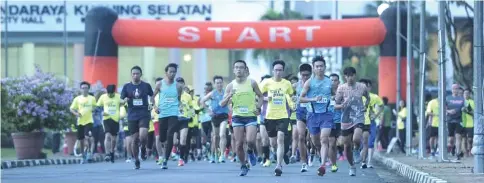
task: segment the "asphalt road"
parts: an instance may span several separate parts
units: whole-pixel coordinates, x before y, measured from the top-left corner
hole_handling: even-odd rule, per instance
[[[4,183],[23,183],[27,182],[34,183],[76,183],[93,182],[100,183],[104,182],[109,183],[113,182],[120,183],[146,182],[193,183],[286,183],[309,183],[325,181],[325,182],[352,183],[367,183],[408,182],[380,166],[375,167],[375,169],[367,169],[363,170],[358,168],[357,172],[357,176],[352,177],[348,175],[348,162],[339,162],[339,171],[335,173],[328,172],[325,176],[321,177],[316,174],[317,167],[310,167],[309,171],[305,173],[300,173],[300,164],[292,164],[283,167],[283,173],[281,177],[275,177],[273,171],[274,166],[270,167],[262,167],[258,165],[252,168],[246,177],[238,177],[240,165],[236,163],[212,164],[203,161],[199,162],[189,162],[183,167],[176,166],[176,162],[169,162],[169,170],[163,170],[151,160],[142,162],[140,170],[133,170],[133,163],[126,163],[119,159],[116,163],[100,163],[77,165],[62,165],[6,169],[1,171],[1,181]]]

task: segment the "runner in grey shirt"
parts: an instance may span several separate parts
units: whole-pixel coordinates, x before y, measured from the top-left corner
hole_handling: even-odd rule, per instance
[[[455,146],[455,144],[461,144],[461,135],[464,129],[461,124],[462,120],[462,109],[465,103],[465,100],[463,96],[459,95],[459,91],[462,90],[458,84],[452,84],[452,95],[446,97],[446,117],[448,124],[448,128],[449,148],[454,156],[456,153],[459,160],[463,154],[461,151],[460,145]],[[453,140],[455,136],[455,141]]]

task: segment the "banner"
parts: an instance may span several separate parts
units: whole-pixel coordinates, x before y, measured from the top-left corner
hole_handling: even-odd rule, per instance
[[[325,20],[311,21],[307,20],[293,21],[269,21],[247,22],[212,22],[178,21],[162,21],[118,19],[114,25],[112,33],[115,40],[120,46],[142,46],[165,47],[190,48],[221,48],[225,49],[238,48],[288,48],[327,47],[343,46],[341,47],[358,46],[368,46],[377,45],[384,41],[386,33],[385,24],[378,18],[359,18],[357,19],[333,20]]]
[[[171,1],[167,3],[163,3],[163,1],[140,1],[132,2],[126,1],[122,2],[110,1],[99,2],[93,1],[82,2],[78,1],[68,1],[64,7],[64,1],[57,1],[7,1],[8,6],[6,8],[4,2],[0,8],[1,14],[0,21],[2,25],[2,31],[5,31],[5,23],[8,23],[8,32],[41,32],[64,31],[64,21],[67,22],[67,31],[84,31],[84,18],[89,10],[93,7],[98,6],[105,6],[111,8],[117,12],[120,18],[136,19],[163,20],[194,20],[203,21],[212,19],[213,8],[211,3],[203,3],[195,1],[193,3],[180,1]],[[64,20],[64,13],[67,12],[67,18]]]

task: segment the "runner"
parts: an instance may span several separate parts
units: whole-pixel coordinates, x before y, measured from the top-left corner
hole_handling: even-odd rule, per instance
[[[314,77],[305,82],[300,98],[300,103],[308,103],[308,105],[312,107],[308,107],[307,125],[312,141],[316,148],[321,154],[321,164],[318,170],[318,175],[322,177],[325,173],[325,163],[328,156],[329,142],[329,136],[334,125],[333,120],[333,113],[328,110],[331,101],[332,83],[328,76],[324,75],[326,67],[326,63],[323,57],[318,56],[312,59],[313,67]],[[335,162],[332,166],[336,166]]]
[[[275,176],[281,176],[282,172],[282,163],[284,159],[284,138],[288,131],[289,116],[288,111],[287,100],[286,95],[293,95],[293,89],[291,84],[289,81],[282,78],[282,74],[284,73],[285,66],[285,62],[281,60],[273,61],[273,77],[265,80],[261,84],[261,93],[268,93],[268,100],[267,109],[264,122],[271,144],[277,144],[277,164],[275,170]]]
[[[155,141],[155,145],[158,156],[156,159],[155,158],[157,164],[160,165],[162,164],[164,159],[163,156],[163,146],[160,140],[159,125],[159,119],[156,107],[154,107],[152,111],[153,122]],[[158,106],[159,104],[159,92],[154,98],[155,103],[154,106]],[[160,77],[155,80],[155,85],[157,85],[164,79]]]
[[[203,151],[205,155],[206,161],[209,161],[208,156],[208,152],[210,151],[210,147],[212,136],[212,128],[210,112],[210,108],[211,100],[206,100],[208,101],[203,102],[203,97],[202,98],[199,105],[203,107],[202,112],[201,110],[200,116],[201,128],[204,135],[202,139],[202,142],[204,149]],[[213,89],[212,83],[210,82],[205,83],[204,94],[203,96],[205,96],[210,93]]]
[[[366,89],[369,94],[370,98],[370,102],[365,114],[365,120],[363,132],[363,147],[361,152],[362,162],[361,168],[366,169],[367,167],[372,168],[371,159],[373,155],[374,144],[375,142],[377,130],[376,129],[376,124],[375,119],[380,117],[383,107],[383,102],[381,98],[377,95],[371,92],[372,82],[368,79],[360,79],[360,82],[366,85]],[[363,99],[366,100],[366,98]]]
[[[103,115],[104,119],[103,123],[105,134],[105,142],[104,140],[106,152],[105,161],[110,161],[114,164],[114,154],[116,145],[116,141],[119,130],[120,110],[120,95],[117,93],[115,93],[116,85],[108,85],[106,89],[107,93],[101,95],[97,102],[97,106],[104,108]]]
[[[185,86],[185,81],[181,76],[176,79],[177,84],[183,88],[183,91],[180,98],[180,103],[178,119],[179,127],[179,154],[180,156],[178,166],[183,166],[188,161],[189,149],[189,135],[188,137],[189,124],[192,120],[193,115],[194,113],[192,105],[192,98],[188,92],[192,89]]]
[[[254,80],[248,78],[246,74],[247,70],[247,65],[245,61],[241,60],[234,61],[234,73],[237,78],[227,85],[224,95],[224,97],[220,103],[220,106],[227,106],[229,102],[231,102],[233,111],[232,126],[234,131],[236,147],[235,151],[241,164],[241,171],[240,176],[244,176],[248,173],[249,169],[247,165],[246,155],[244,151],[244,143],[246,140],[248,147],[247,153],[251,164],[254,167],[256,163],[256,156],[254,152],[257,129],[257,116],[260,111],[260,108],[262,104],[263,96],[257,84]],[[258,101],[256,105],[256,97],[258,97]]]
[[[264,93],[264,99],[261,114],[257,117],[259,117],[259,131],[258,129],[261,138],[261,142],[262,148],[263,159],[262,163],[263,167],[267,167],[271,166],[272,162],[270,156],[271,158],[271,151],[269,137],[266,128],[264,119],[266,114],[268,100],[267,99],[267,93]],[[266,75],[262,77],[261,78],[261,83],[265,80],[271,78],[271,76],[270,75]],[[272,147],[275,147],[274,143]]]
[[[466,155],[466,156],[470,156],[473,143],[474,129],[474,123],[473,118],[475,106],[475,103],[471,96],[472,92],[469,88],[465,89],[463,94],[465,99],[466,99],[465,105],[462,111],[463,111],[463,124],[462,126],[464,127],[463,134],[463,141],[465,145]]]
[[[188,124],[189,129],[188,130],[187,140],[189,143],[189,151],[190,159],[193,161],[202,159],[201,158],[201,143],[199,125],[199,119],[198,112],[199,114],[201,108],[198,105],[200,98],[199,96],[194,94],[194,90],[191,86],[187,86],[189,92],[188,92],[191,98],[190,103],[191,101],[192,111],[191,109],[192,116],[191,120]]]
[[[212,131],[213,129],[212,138],[211,150],[212,156],[210,162],[214,164],[217,160],[217,148],[220,155],[218,161],[224,163],[225,159],[223,153],[227,144],[227,128],[228,110],[229,112],[228,106],[221,106],[220,102],[223,98],[225,92],[223,84],[223,78],[220,76],[214,76],[213,81],[215,85],[215,89],[203,97],[200,103],[204,103],[207,101],[211,101],[210,106],[210,111],[212,119]]]
[[[329,109],[333,114],[333,121],[334,125],[331,131],[329,139],[329,157],[332,164],[331,169],[332,172],[336,172],[338,170],[337,161],[337,155],[339,151],[340,153],[341,152],[340,156],[342,156],[342,147],[340,152],[337,147],[337,141],[341,141],[341,110],[339,109],[335,109],[335,94],[338,87],[340,83],[338,74],[334,73],[330,75],[330,78],[332,82],[332,94]]]
[[[148,83],[144,82],[140,79],[142,75],[142,69],[138,66],[134,66],[131,70],[132,81],[124,85],[122,90],[121,95],[122,102],[128,104],[128,126],[133,142],[131,146],[131,150],[133,155],[135,159],[135,169],[140,169],[140,162],[138,156],[140,144],[141,144],[141,155],[142,159],[146,159],[146,145],[147,141],[148,129],[151,117],[150,109],[151,109],[154,102],[153,97],[153,91],[151,85]],[[151,104],[148,103],[151,97]]]
[[[452,95],[446,97],[446,104],[445,102],[446,109],[446,118],[448,125],[448,148],[452,154],[457,156],[457,160],[458,159],[462,158],[464,154],[461,150],[461,134],[465,128],[462,125],[462,108],[464,107],[465,101],[464,97],[460,93],[461,89],[458,84],[452,84]]]
[[[301,79],[296,85],[296,95],[298,98],[297,103],[296,114],[297,122],[298,145],[302,164],[301,171],[302,172],[307,172],[308,168],[308,157],[307,153],[308,151],[306,143],[307,143],[306,137],[307,133],[306,120],[307,112],[306,107],[306,103],[301,103],[299,102],[299,98],[301,94],[304,83],[311,77],[312,73],[312,68],[310,64],[301,64],[299,67],[299,73],[301,77]]]
[[[94,96],[89,95],[90,83],[84,81],[80,83],[81,95],[74,98],[70,107],[70,112],[77,117],[77,139],[80,143],[81,153],[83,158],[81,163],[85,163],[87,160],[88,153],[92,151],[92,146],[94,140],[92,136],[92,131],[94,119],[93,118],[93,111],[96,105],[96,100]]]
[[[355,162],[353,158],[359,159],[359,154],[357,150],[361,144],[362,132],[364,120],[364,113],[369,104],[369,100],[368,99],[364,105],[361,97],[369,98],[369,95],[364,84],[356,82],[356,69],[352,67],[346,67],[343,72],[346,80],[346,82],[338,87],[335,98],[335,109],[342,109],[341,131],[341,135],[344,136],[344,148],[347,159],[350,165],[349,176],[356,176],[356,171]],[[355,146],[354,151],[353,149],[353,145]],[[349,152],[353,151],[353,154]]]
[[[157,83],[154,93],[156,95],[160,92],[158,106],[155,106],[158,113],[159,120],[159,127],[158,127],[160,138],[159,136],[160,143],[161,141],[165,148],[163,162],[161,168],[164,169],[168,169],[167,161],[170,157],[170,153],[173,147],[173,143],[174,133],[178,131],[179,127],[178,119],[180,100],[181,95],[183,87],[174,81],[175,76],[177,72],[178,65],[174,63],[169,63],[165,68],[165,77],[162,81]]]
[[[297,161],[296,154],[298,146],[298,141],[297,124],[297,120],[296,113],[298,97],[296,92],[295,94],[291,96],[292,105],[289,107],[291,107],[290,118],[289,116],[290,121],[291,131],[292,132],[291,137],[292,137],[290,141],[291,145],[291,150],[290,163],[294,163]],[[296,76],[290,78],[291,86],[292,84],[293,91],[297,91],[297,84],[299,80],[300,79]]]

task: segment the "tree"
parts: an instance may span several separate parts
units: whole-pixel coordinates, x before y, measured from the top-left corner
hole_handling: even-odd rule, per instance
[[[474,10],[467,2],[463,1],[448,1],[445,10],[446,22],[446,34],[449,46],[451,50],[451,59],[453,64],[454,72],[454,80],[461,84],[466,88],[471,88],[473,83],[473,46],[470,47],[470,64],[464,65],[461,59],[461,54],[459,50],[463,48],[464,45],[468,44],[473,45],[473,18],[470,17],[470,12],[474,13]],[[465,20],[459,25],[452,15],[449,6],[454,3],[458,7],[464,7],[466,11],[467,15],[467,19]]]
[[[283,59],[286,63],[286,71],[289,73],[293,73],[297,72],[298,65],[299,65],[302,54],[301,55],[302,49],[256,49],[253,53],[253,57],[257,59],[262,59],[267,62],[267,61],[271,62],[277,59]],[[288,9],[281,13],[275,11],[270,8],[259,20],[265,21],[288,20],[301,20],[305,19],[303,15],[298,12],[292,11]]]
[[[343,68],[351,66],[357,70],[357,78],[365,78],[371,80],[373,85],[372,90],[373,93],[378,93],[378,74],[374,73],[378,73],[379,67],[378,69],[379,55],[380,55],[378,46],[373,46],[371,47],[352,47],[349,51],[348,58],[344,60]],[[342,70],[340,76],[343,76]]]

